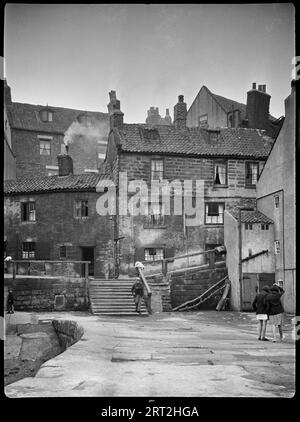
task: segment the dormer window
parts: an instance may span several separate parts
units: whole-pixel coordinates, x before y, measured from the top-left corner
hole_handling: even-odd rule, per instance
[[[44,109],[40,111],[40,118],[42,122],[52,122],[53,120],[53,112],[50,110],[48,109]]]

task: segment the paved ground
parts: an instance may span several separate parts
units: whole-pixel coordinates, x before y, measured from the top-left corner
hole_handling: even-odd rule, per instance
[[[81,340],[61,354],[44,363],[34,378],[25,378],[6,387],[6,395],[10,397],[54,397],[83,396],[116,397],[124,396],[165,397],[292,397],[294,393],[294,343],[291,336],[291,324],[285,326],[286,339],[282,343],[262,342],[257,340],[255,314],[206,311],[202,312],[156,314],[148,317],[99,317],[81,313],[38,313],[39,319],[56,318],[75,320],[84,327],[85,333]],[[33,315],[22,313],[11,315],[11,323],[17,320],[27,321]]]

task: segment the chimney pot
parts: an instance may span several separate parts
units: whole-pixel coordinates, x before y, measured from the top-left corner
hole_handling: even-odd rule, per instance
[[[266,85],[264,84],[263,86],[262,84],[263,92],[266,92]]]
[[[184,96],[183,95],[179,95],[178,98],[178,102],[183,102],[184,100]]]
[[[256,84],[254,81],[252,84],[252,89],[255,90],[256,90]]]
[[[178,102],[174,107],[174,121],[175,127],[180,129],[186,127],[187,113],[187,106],[185,102],[182,100],[184,100],[184,96],[183,95],[179,95],[178,98]]]

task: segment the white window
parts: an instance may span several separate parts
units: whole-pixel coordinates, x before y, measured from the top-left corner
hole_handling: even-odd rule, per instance
[[[47,109],[44,109],[40,111],[40,118],[42,122],[52,122],[53,120],[53,112]]]
[[[34,201],[31,201],[27,202],[22,202],[21,205],[21,221],[26,222],[30,221],[31,222],[36,221],[36,205]]]
[[[78,218],[88,217],[88,200],[76,200],[75,203],[75,217]]]
[[[279,196],[277,195],[275,196],[274,197],[274,205],[277,210],[279,207]]]
[[[163,180],[164,167],[163,166],[163,160],[151,160],[151,180]]]
[[[154,261],[163,260],[164,258],[164,252],[163,248],[145,248],[145,261]]]
[[[227,185],[227,162],[223,160],[216,160],[214,164],[214,184],[217,185]]]
[[[261,224],[261,230],[269,230],[269,224]]]
[[[209,202],[211,203],[205,203],[205,224],[223,224],[224,222],[224,203]]]
[[[25,259],[35,258],[35,242],[23,242],[22,247],[22,258]]]
[[[280,241],[276,240],[275,243],[275,254],[280,254]]]
[[[246,182],[246,187],[252,187],[256,186],[256,185],[258,178],[259,165],[258,162],[246,162],[246,174],[245,178]]]
[[[252,223],[245,223],[245,230],[252,230],[253,228],[253,227]]]
[[[199,126],[202,127],[207,127],[208,121],[208,116],[206,113],[205,115],[201,115],[199,118]]]
[[[51,141],[49,140],[45,140],[40,138],[40,155],[51,155]]]

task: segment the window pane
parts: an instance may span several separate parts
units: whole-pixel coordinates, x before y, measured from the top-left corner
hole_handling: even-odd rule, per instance
[[[151,179],[154,180],[162,180],[163,178],[163,160],[152,160],[151,163]]]
[[[50,155],[51,151],[51,146],[50,141],[44,140],[40,140],[40,154],[43,155]]]

